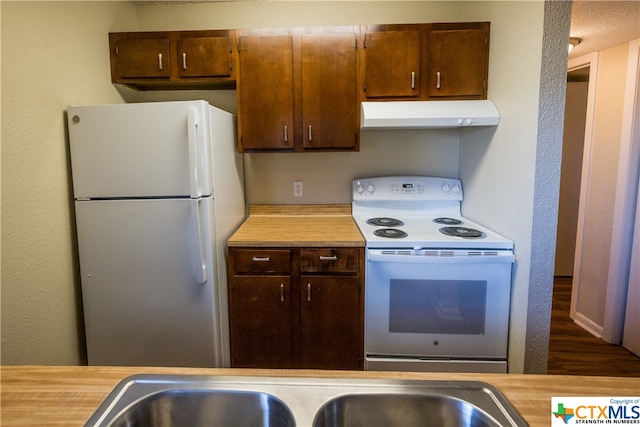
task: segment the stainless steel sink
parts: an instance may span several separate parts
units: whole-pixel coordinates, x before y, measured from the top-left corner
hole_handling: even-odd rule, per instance
[[[344,426],[355,427],[375,426],[422,427],[459,427],[464,426],[485,427],[499,427],[501,424],[483,410],[468,402],[448,396],[408,394],[353,394],[336,398],[325,404],[318,413],[314,422],[314,427],[340,427]]]
[[[86,426],[201,426],[248,427],[295,426],[318,427],[360,426],[437,426],[441,427],[458,426],[524,426],[528,425],[499,390],[486,383],[473,381],[383,380],[366,380],[272,377],[188,376],[143,375],[129,377],[117,385],[88,421]]]
[[[294,427],[295,423],[291,412],[283,402],[273,396],[258,392],[172,389],[152,394],[137,401],[120,412],[109,425],[114,427],[159,426],[167,427],[176,426],[245,426],[268,427],[273,426]]]

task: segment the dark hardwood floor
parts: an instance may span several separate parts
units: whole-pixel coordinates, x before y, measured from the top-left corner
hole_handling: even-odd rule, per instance
[[[595,337],[574,323],[569,316],[572,278],[557,277],[554,282],[554,288],[551,321],[548,366],[548,374],[569,375],[584,375],[607,376],[640,377],[640,358],[621,346],[613,345]]]

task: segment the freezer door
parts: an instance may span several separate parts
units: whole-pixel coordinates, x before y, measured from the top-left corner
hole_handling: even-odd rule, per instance
[[[199,200],[181,199],[165,200],[75,201],[78,240],[88,359],[89,365],[193,366],[220,367],[222,355],[218,306],[219,302],[214,260],[213,230],[211,226],[213,199],[207,198]]]
[[[182,196],[198,197],[212,193],[211,160],[209,139],[210,133],[209,104],[204,101],[185,101],[181,102],[167,102],[67,107],[72,171],[75,198],[169,197]]]

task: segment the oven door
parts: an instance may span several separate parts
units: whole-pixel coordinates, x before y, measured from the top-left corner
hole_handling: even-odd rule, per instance
[[[428,250],[385,250],[369,249],[367,255],[365,297],[365,350],[367,357],[386,357],[393,356],[409,358],[506,360],[507,348],[512,264],[515,258],[510,250],[493,251],[459,250],[436,251]]]

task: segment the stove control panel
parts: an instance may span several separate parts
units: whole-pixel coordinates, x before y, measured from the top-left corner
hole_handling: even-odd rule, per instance
[[[450,178],[415,176],[391,176],[389,177],[382,177],[362,178],[353,181],[352,186],[353,200],[435,200],[462,201],[462,188],[461,183],[458,179]]]
[[[425,193],[425,187],[423,183],[403,182],[397,182],[395,183],[391,183],[391,187],[390,189],[391,193]]]

